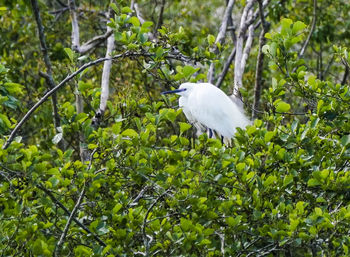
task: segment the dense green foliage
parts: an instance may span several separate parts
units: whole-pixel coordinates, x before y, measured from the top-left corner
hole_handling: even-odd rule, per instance
[[[193,129],[177,106],[177,96],[162,97],[159,92],[185,81],[205,81],[209,62],[214,61],[217,69],[221,69],[233,44],[230,38],[221,46],[219,57],[211,51],[221,18],[212,14],[226,2],[193,0],[166,2],[162,26],[158,29],[156,41],[149,36],[156,26],[159,8],[144,0],[140,4],[146,22],[141,23],[125,0],[110,4],[116,15],[108,25],[113,29],[116,42],[115,54],[134,53],[137,57],[116,59],[112,68],[110,101],[102,125],[94,129],[90,122],[99,106],[101,65],[92,66],[78,75],[57,92],[58,108],[61,124],[60,132],[54,129],[50,101],[45,102],[21,128],[17,136],[7,149],[0,149],[0,254],[6,256],[112,256],[348,256],[350,244],[350,173],[350,100],[349,79],[343,75],[350,62],[346,45],[349,45],[350,7],[346,1],[319,0],[317,24],[304,57],[297,54],[309,32],[313,5],[305,1],[271,1],[267,18],[271,25],[263,51],[266,55],[263,77],[265,82],[260,118],[245,129],[239,129],[231,147],[223,146],[219,140],[208,138],[206,134],[194,138]],[[48,90],[46,79],[39,73],[45,69],[31,7],[28,1],[0,1],[0,38],[0,145],[4,144],[17,123],[34,103]],[[58,17],[49,12],[62,7],[54,1],[40,1],[40,9],[56,84],[86,63],[104,56],[105,48],[103,44],[83,57],[71,50],[69,13],[64,11]],[[109,2],[79,1],[82,8],[80,27],[82,41],[104,32],[106,20],[100,19],[98,12],[108,10]],[[247,64],[242,92],[248,107],[252,102],[257,48],[255,44]],[[83,163],[79,155],[79,146],[82,142],[89,150],[91,160]],[[84,112],[76,113],[75,96],[77,89],[84,99]],[[233,71],[232,66],[221,87],[228,92],[232,89]],[[185,63],[179,58],[169,59],[174,46],[191,61]],[[245,5],[245,1],[237,1],[237,12]],[[59,145],[63,137],[66,143],[63,147]],[[57,246],[64,232],[66,238]],[[74,210],[81,195],[81,204]],[[81,133],[86,141],[79,142]]]

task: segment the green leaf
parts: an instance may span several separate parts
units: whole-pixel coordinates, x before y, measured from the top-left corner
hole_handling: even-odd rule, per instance
[[[185,65],[187,66],[184,66],[182,71],[185,76],[188,77],[192,75],[200,69],[201,68],[194,68],[191,66]]]
[[[340,140],[341,145],[344,147],[348,145],[349,143],[350,145],[350,134],[346,135],[344,135]]]
[[[267,187],[276,181],[277,181],[277,180],[276,176],[272,175],[271,175],[263,182],[265,183],[263,183],[265,187]]]
[[[119,14],[119,9],[115,3],[111,3],[110,6],[110,8],[112,8],[116,14]]]
[[[127,14],[128,13],[132,13],[132,9],[126,6],[127,7],[123,7],[121,10],[121,12]]]
[[[215,42],[215,37],[212,35],[210,33],[207,37],[208,44],[211,45]]]
[[[65,53],[66,53],[69,58],[70,61],[73,62],[74,62],[74,51],[73,53],[72,49],[68,48],[64,48]]]
[[[137,137],[138,135],[138,134],[135,130],[131,129],[127,129],[122,132],[122,136],[126,136],[132,138]]]
[[[1,122],[5,124],[7,128],[10,128],[11,127],[11,123],[9,119],[8,119],[6,115],[0,113],[0,124]]]
[[[112,210],[114,215],[117,214],[120,209],[121,209],[123,205],[121,203],[117,203],[113,209],[114,210]]]
[[[182,133],[186,131],[192,127],[190,124],[182,122],[179,122],[180,128],[180,133]]]
[[[21,84],[17,83],[9,82],[4,83],[3,85],[10,94],[22,94],[24,93],[22,91],[23,87]]]
[[[242,216],[240,215],[236,216],[235,218],[231,217],[227,217],[226,219],[226,223],[231,227],[235,227],[236,226],[240,223]]]
[[[281,27],[282,25],[281,33],[282,35],[286,35],[290,28],[290,27],[293,23],[294,22],[290,19],[285,18],[281,20]]]
[[[284,178],[283,185],[286,186],[293,182],[293,176],[294,175],[290,174],[288,175]]]
[[[265,143],[270,142],[274,135],[275,134],[274,131],[270,131],[266,132],[266,133],[264,137],[264,139]]]
[[[130,18],[129,22],[133,24],[135,27],[139,27],[140,26],[140,22],[138,18],[134,16]]]
[[[191,220],[185,219],[186,218],[181,218],[180,221],[180,225],[181,227],[185,232],[190,230],[192,226],[192,224]]]
[[[288,112],[290,109],[290,104],[287,103],[281,100],[282,101],[278,101],[276,105],[275,105],[277,113],[278,112],[282,112],[280,113]]]
[[[262,48],[262,52],[266,55],[268,55],[270,52],[270,46],[268,45],[264,45]]]
[[[142,25],[141,27],[144,28],[148,28],[152,26],[153,24],[153,22],[149,21],[145,21]]]
[[[300,21],[298,21],[293,24],[292,32],[295,34],[296,34],[302,30],[306,28],[306,24]]]
[[[317,180],[313,178],[312,178],[308,180],[308,186],[312,187],[322,185],[320,184],[322,183]]]
[[[272,39],[272,37],[271,33],[265,33],[264,37],[268,39]]]
[[[165,50],[161,47],[158,47],[156,51],[156,57],[159,58],[163,55],[164,51]]]

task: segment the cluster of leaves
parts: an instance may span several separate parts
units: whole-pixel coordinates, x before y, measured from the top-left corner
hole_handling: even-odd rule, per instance
[[[275,30],[265,36],[269,39],[264,51],[269,58],[271,86],[264,91],[264,102],[270,111],[245,129],[238,129],[232,148],[223,146],[219,140],[209,139],[206,134],[194,139],[191,127],[180,111],[170,107],[176,105],[176,96],[161,100],[158,94],[151,92],[149,98],[144,98],[141,84],[158,83],[158,78],[168,81],[197,81],[205,77],[196,67],[167,62],[167,56],[174,45],[193,58],[212,59],[213,55],[208,48],[216,41],[206,30],[201,37],[181,26],[174,31],[164,26],[158,29],[160,41],[155,43],[148,36],[155,24],[146,21],[142,25],[129,8],[111,4],[116,14],[109,24],[114,30],[118,51],[131,51],[150,54],[139,58],[137,72],[130,72],[133,63],[127,61],[116,64],[114,68],[123,80],[124,89],[116,86],[119,92],[108,105],[108,126],[93,130],[91,124],[92,110],[87,107],[84,113],[76,114],[73,91],[60,95],[59,113],[61,118],[62,132],[55,137],[39,135],[30,140],[17,138],[8,148],[0,150],[0,249],[3,255],[46,256],[128,256],[134,255],[157,256],[242,256],[250,255],[313,256],[321,255],[338,256],[349,254],[350,239],[348,228],[350,223],[349,188],[350,131],[349,112],[350,95],[349,86],[318,78],[295,53],[306,25],[302,22],[283,19]],[[16,120],[11,118],[18,105],[17,98],[26,99],[38,95],[10,81],[25,82],[1,65],[0,70],[0,134],[6,134]],[[98,108],[99,87],[95,86],[98,72],[92,68],[76,78],[77,88],[94,110]],[[91,156],[91,162],[80,162],[78,146],[74,142],[80,132],[84,134]],[[79,60],[72,50],[65,49],[67,57],[62,57],[55,67],[67,67],[73,72]],[[339,62],[350,63],[346,47],[333,47]],[[49,120],[48,110],[36,115],[30,126],[34,127],[38,121]],[[65,152],[58,148],[57,143],[63,137],[70,143]],[[43,81],[32,75],[29,81],[39,85],[39,92],[43,91]],[[300,120],[290,114],[291,110],[305,112]],[[181,1],[174,1],[174,7],[169,14],[183,7]],[[65,52],[57,41],[53,44],[56,53]],[[65,232],[66,237],[58,248],[57,243]],[[14,60],[9,57],[4,60],[12,67]],[[4,144],[6,137],[1,137],[0,146]],[[78,206],[80,195],[84,200]],[[160,89],[152,86],[153,91]]]

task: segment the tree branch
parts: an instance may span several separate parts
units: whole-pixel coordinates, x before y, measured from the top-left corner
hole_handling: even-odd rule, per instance
[[[143,238],[145,246],[146,252],[145,251],[145,256],[149,256],[149,252],[150,244],[152,240],[152,237],[148,236],[146,233],[145,228],[146,230],[147,219],[149,214],[154,207],[160,199],[166,195],[168,193],[169,189],[168,189],[160,195],[151,205],[148,209],[144,218],[143,223],[142,230]],[[150,241],[148,241],[148,238],[150,238]]]
[[[50,191],[40,184],[38,184],[37,187],[43,191],[50,197],[52,201],[58,205],[61,209],[63,209],[66,214],[67,214],[70,218],[71,214],[67,208],[57,199],[55,197]],[[73,216],[72,219],[75,223],[89,234],[91,234],[96,241],[101,245],[105,247],[108,246],[102,240],[87,227],[83,224],[77,219]]]
[[[225,77],[234,58],[236,53],[236,48],[234,47],[231,52],[227,60],[221,73],[218,78],[216,85],[216,86],[220,88]]]
[[[112,38],[110,37],[113,33],[112,29],[108,26],[107,25],[107,30],[105,34],[96,36],[82,45],[79,49],[79,53],[82,54],[84,54],[90,51],[102,43],[107,39]]]
[[[110,57],[99,58],[99,59],[92,61],[83,65],[76,71],[70,74],[57,85],[43,96],[24,116],[17,124],[6,141],[2,147],[4,149],[8,148],[8,147],[14,139],[18,131],[29,118],[38,107],[42,104],[52,95],[69,81],[76,76],[82,72],[86,69],[90,67],[109,60],[116,60],[121,58],[141,56],[148,57],[154,56],[155,55],[150,53],[136,52],[130,52],[126,51],[126,52]],[[171,53],[164,57],[168,59],[173,59],[185,62],[191,61],[191,58],[184,55],[180,51],[174,52]]]
[[[85,193],[85,185],[84,183],[83,188],[75,205],[68,219],[62,234],[57,244],[54,252],[54,256],[59,256],[57,255],[59,251],[61,246],[63,243],[68,232],[69,227],[81,203]]]
[[[31,6],[32,4],[33,11],[37,25],[41,49],[43,56],[43,57],[47,72],[47,76],[45,77],[48,85],[50,89],[54,88],[56,86],[54,81],[52,77],[52,67],[50,59],[48,53],[44,31],[44,27],[43,27],[37,0],[31,0]],[[57,102],[57,98],[55,94],[53,94],[52,100],[53,116],[54,126],[56,130],[60,125],[60,118],[58,113]]]
[[[70,14],[72,25],[72,33],[71,37],[72,43],[72,49],[75,51],[79,52],[80,48],[80,36],[79,27],[76,10],[75,1],[76,0],[68,0],[68,3]]]
[[[158,28],[159,29],[163,22],[163,15],[165,4],[165,0],[162,0],[160,11],[159,17],[158,18],[157,23],[154,30],[154,34],[157,33]]]
[[[262,0],[258,0],[260,17],[262,28],[259,38],[259,47],[257,59],[256,72],[255,78],[254,95],[254,101],[252,111],[252,117],[253,119],[257,117],[258,112],[257,111],[259,107],[262,85],[262,79],[263,63],[264,55],[262,51],[262,48],[266,41],[265,34],[268,30],[269,29],[269,25],[265,20],[265,19]]]
[[[255,0],[249,0],[244,8],[240,23],[240,26],[238,32],[238,36],[236,42],[235,68],[234,75],[234,84],[233,95],[236,95],[239,89],[242,85],[242,79],[244,70],[241,69],[245,67],[242,65],[243,51],[244,40],[247,29],[249,25],[249,15],[253,15],[251,10],[253,7]]]
[[[227,29],[228,24],[231,17],[232,10],[235,0],[229,0],[229,1],[225,10],[221,25],[220,24],[219,32],[216,38],[214,47],[212,51],[216,54],[218,54],[218,50],[217,43],[223,44],[225,37]],[[207,76],[207,79],[209,83],[213,83],[214,79],[214,74],[215,64],[212,62],[210,65]]]
[[[313,0],[313,17],[311,27],[308,35],[306,40],[303,45],[298,55],[299,59],[300,58],[303,56],[308,45],[314,30],[316,25],[317,7],[317,0]]]
[[[252,44],[254,37],[254,26],[252,25],[250,25],[248,29],[248,35],[245,46],[244,48],[242,57],[241,62],[241,69],[243,73],[245,68],[246,62],[249,56],[252,45]]]
[[[112,64],[112,60],[109,60],[104,62],[103,70],[102,75],[101,87],[100,104],[99,109],[93,119],[93,125],[97,127],[100,123],[100,119],[101,119],[105,111],[107,105],[107,101],[109,97],[109,92],[110,72]],[[109,57],[111,56],[115,46],[115,40],[114,36],[110,36],[107,40],[107,46],[106,53],[105,57]],[[109,26],[108,26],[107,27],[107,32],[111,32],[112,35],[113,31]],[[109,17],[112,17],[113,12],[110,8],[109,13]]]
[[[74,73],[70,74],[57,85],[49,91],[30,109],[18,123],[14,129],[12,131],[9,137],[3,146],[3,149],[6,149],[10,144],[13,140],[17,132],[37,108],[42,104],[52,95],[59,89],[62,87],[69,81],[77,75],[89,67],[93,66],[110,59],[114,60],[119,58],[131,56],[133,54],[129,52],[124,52],[126,53],[121,54],[111,57],[106,58],[101,58],[91,62],[87,63],[82,66],[76,71]]]

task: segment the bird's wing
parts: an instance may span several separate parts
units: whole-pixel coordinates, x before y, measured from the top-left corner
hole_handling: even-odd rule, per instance
[[[234,104],[228,96],[222,91],[214,86],[210,84],[206,84],[197,88],[189,95],[187,105],[193,117],[194,118],[207,127],[213,129],[223,136],[229,138],[233,137],[236,127],[245,127],[248,120],[238,106]]]
[[[187,98],[183,97],[180,97],[179,100],[179,107],[183,109],[182,110],[186,117],[189,122],[195,126],[197,130],[197,134],[201,134],[202,132],[206,130],[204,126],[195,119],[192,114],[190,109],[188,107],[187,102]]]

